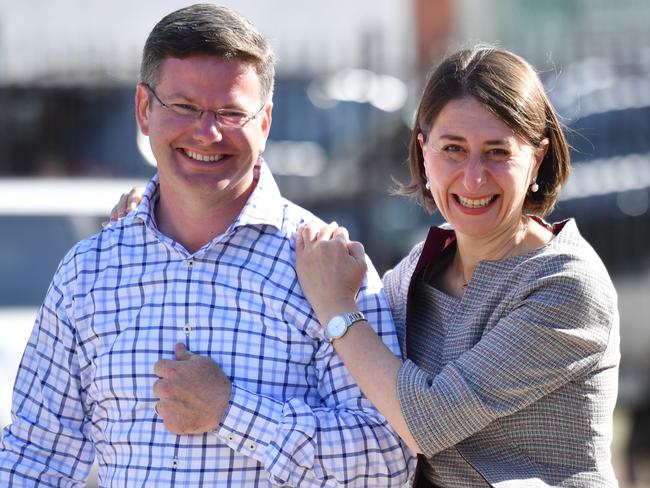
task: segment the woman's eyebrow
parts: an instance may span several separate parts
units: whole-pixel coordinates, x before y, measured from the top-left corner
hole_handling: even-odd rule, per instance
[[[450,134],[443,134],[439,136],[439,139],[445,139],[449,140],[463,142],[467,140],[464,137]],[[483,141],[483,144],[488,145],[505,145],[509,144],[508,139],[495,139],[491,140]]]
[[[443,134],[439,136],[439,139],[447,139],[455,141],[465,141],[466,139],[464,137],[460,136],[453,135],[447,134]]]

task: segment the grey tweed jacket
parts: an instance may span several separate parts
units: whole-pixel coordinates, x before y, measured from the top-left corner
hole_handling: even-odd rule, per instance
[[[553,225],[555,237],[548,245],[524,255],[479,264],[463,297],[459,299],[444,294],[421,279],[422,271],[455,249],[454,231],[433,227],[425,243],[418,244],[402,262],[384,276],[384,285],[393,311],[405,361],[398,378],[398,391],[402,409],[411,432],[424,452],[418,476],[444,487],[494,486],[499,487],[610,487],[618,485],[610,461],[613,410],[616,401],[619,354],[619,328],[616,293],[604,265],[586,241],[580,235],[574,220]]]

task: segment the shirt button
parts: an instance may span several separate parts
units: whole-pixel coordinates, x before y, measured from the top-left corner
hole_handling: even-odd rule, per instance
[[[188,259],[187,262],[188,267],[192,268],[191,267],[194,265],[194,260],[192,259]]]
[[[171,465],[172,469],[176,469],[178,466],[178,460],[177,458],[173,458],[171,462]]]
[[[232,442],[233,440],[234,442],[235,438],[233,434],[230,434],[227,436],[227,440]]]
[[[192,330],[192,329],[191,325],[187,324],[185,324],[185,326],[183,328],[184,332],[189,335],[189,334]]]
[[[248,445],[248,449],[252,451],[254,451],[256,448],[256,444],[254,442],[250,442]]]

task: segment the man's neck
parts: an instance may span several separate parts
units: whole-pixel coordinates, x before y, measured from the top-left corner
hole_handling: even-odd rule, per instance
[[[159,231],[182,245],[188,252],[193,253],[219,235],[225,232],[238,216],[243,208],[255,187],[254,183],[248,190],[233,200],[222,202],[213,200],[189,199],[174,198],[176,195],[167,195],[162,188],[155,210],[156,223]]]

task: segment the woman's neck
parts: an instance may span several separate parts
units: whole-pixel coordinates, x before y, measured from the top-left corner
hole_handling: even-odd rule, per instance
[[[514,224],[502,232],[488,237],[476,237],[457,233],[457,250],[451,265],[452,274],[456,276],[457,285],[464,289],[471,278],[480,261],[499,261],[510,257],[528,253],[548,243],[553,237],[552,232],[529,216],[525,215]]]

